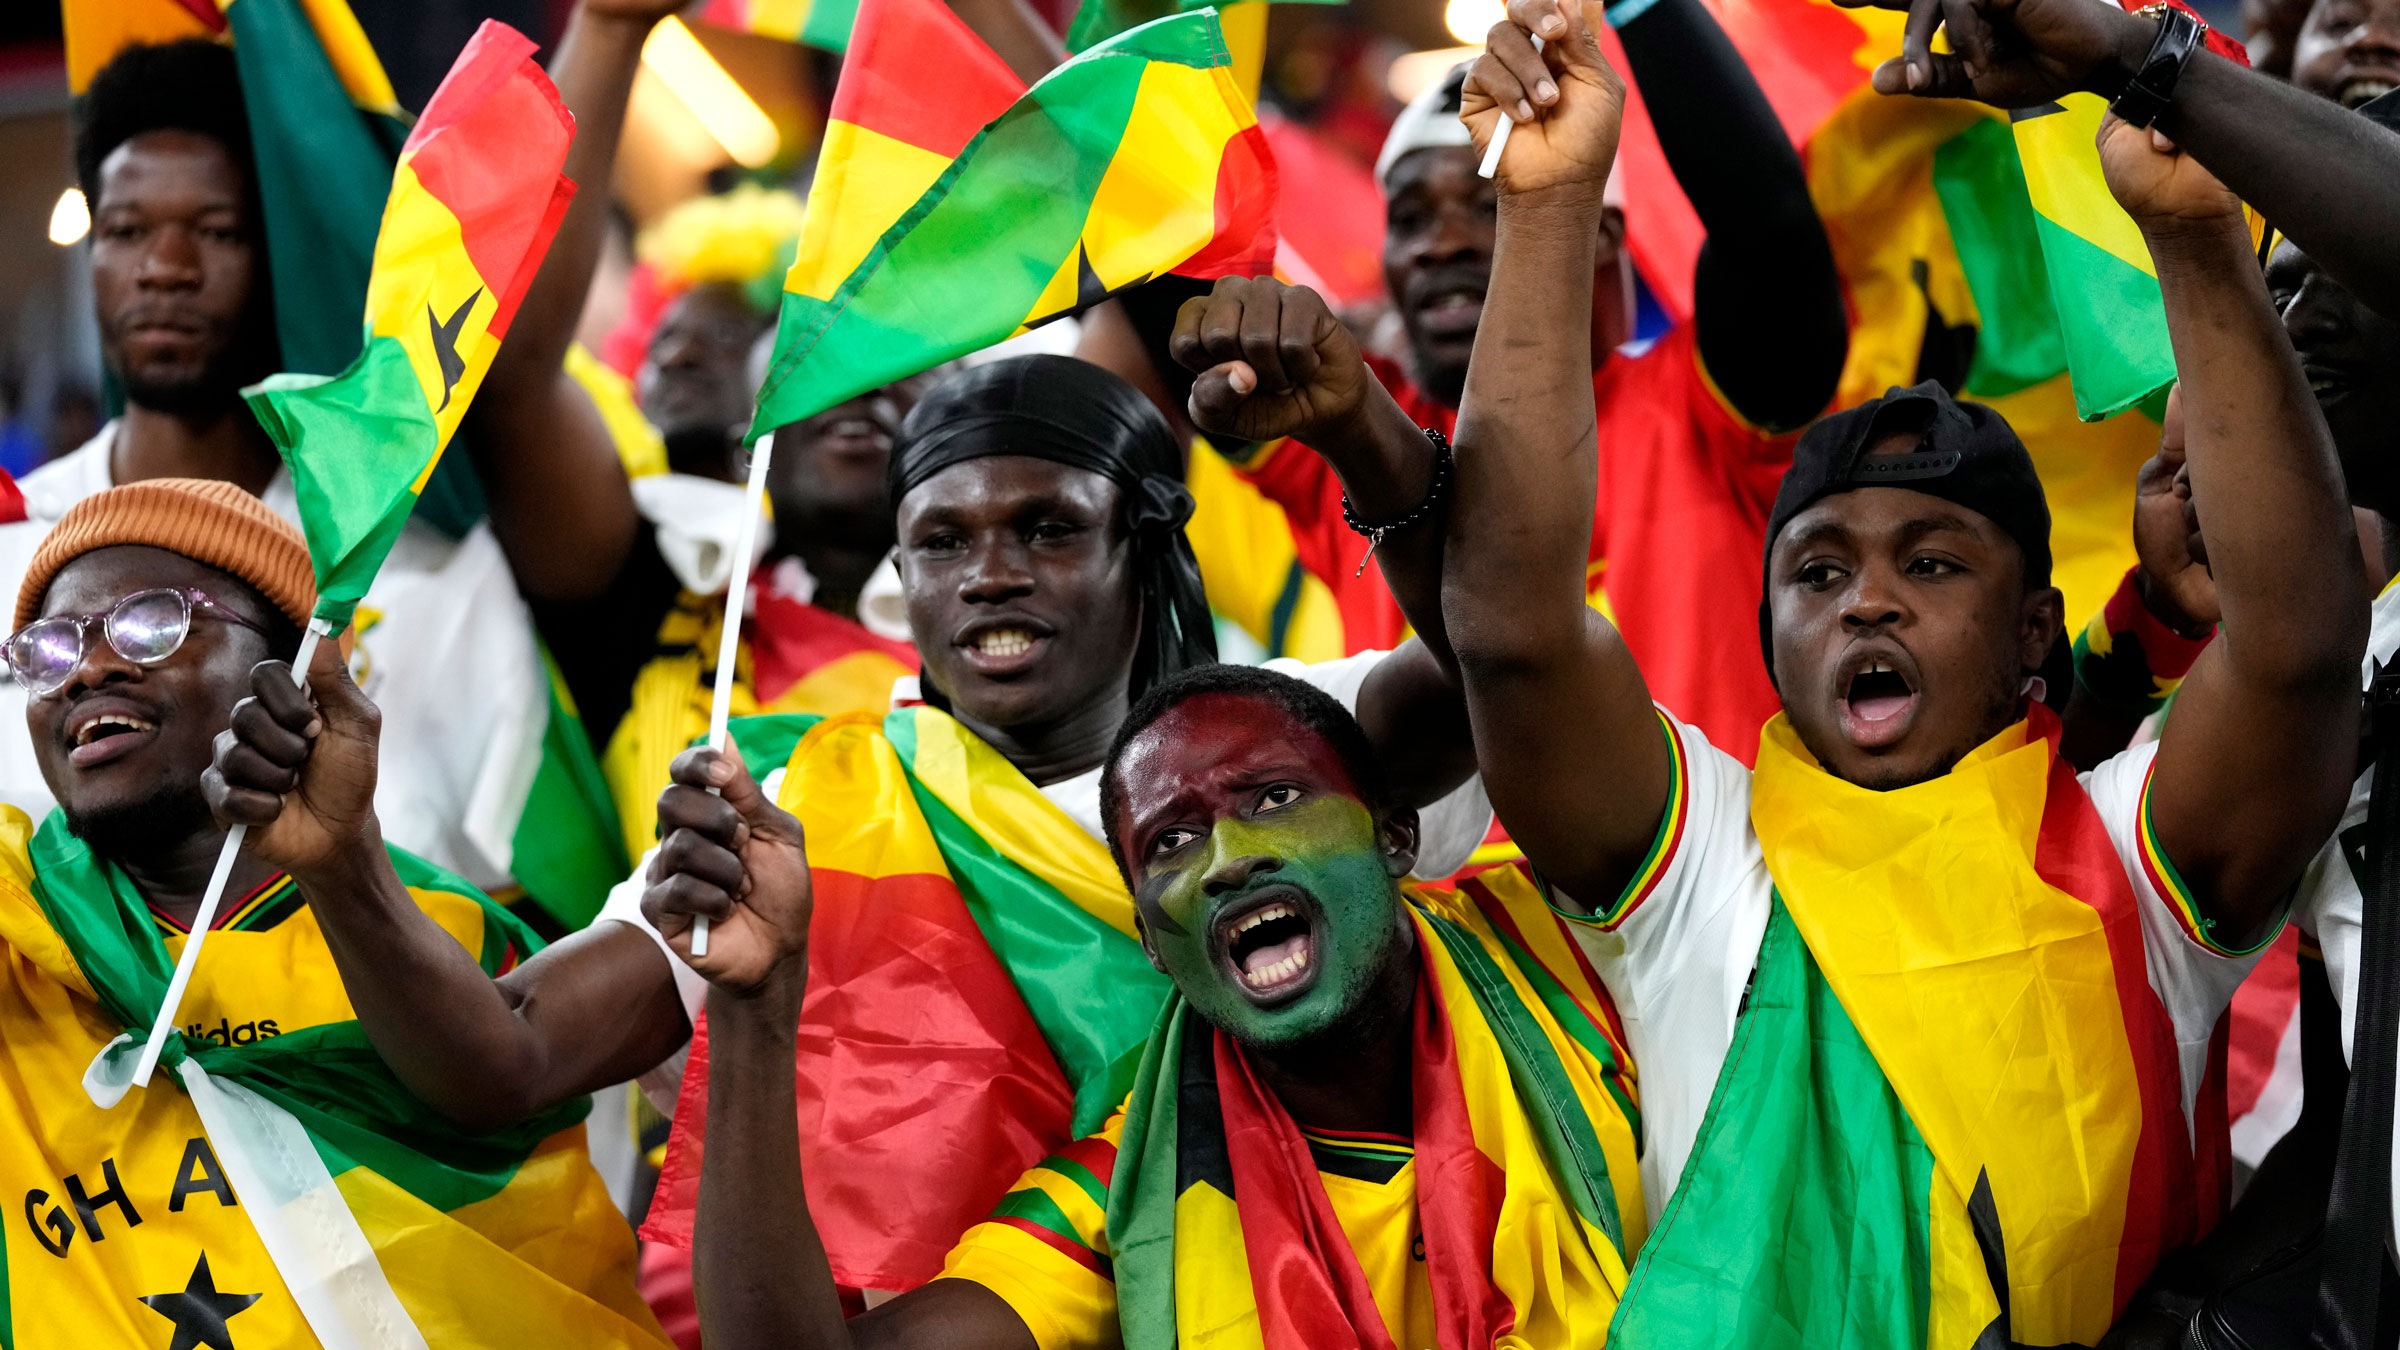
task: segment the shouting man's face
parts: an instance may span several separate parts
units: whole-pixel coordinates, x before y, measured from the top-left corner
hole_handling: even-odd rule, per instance
[[[1207,693],[1176,706],[1128,743],[1117,761],[1116,836],[1135,895],[1145,950],[1200,1016],[1248,1045],[1273,1048],[1309,1041],[1359,1016],[1393,962],[1408,957],[1413,939],[1396,887],[1415,859],[1414,813],[1399,810],[1378,821],[1333,746],[1272,699],[1233,693]]]

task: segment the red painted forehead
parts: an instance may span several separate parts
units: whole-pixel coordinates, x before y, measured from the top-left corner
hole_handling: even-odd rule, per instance
[[[1192,796],[1215,798],[1282,779],[1299,780],[1318,790],[1357,798],[1361,792],[1340,754],[1329,741],[1274,700],[1249,694],[1218,692],[1198,695],[1175,706],[1136,736],[1118,763],[1118,779],[1124,814],[1119,827],[1132,826],[1154,812],[1186,803]]]

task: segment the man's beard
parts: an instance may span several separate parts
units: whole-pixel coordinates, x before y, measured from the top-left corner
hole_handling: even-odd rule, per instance
[[[241,407],[240,389],[272,372],[276,363],[273,354],[260,352],[253,335],[241,334],[210,356],[199,370],[158,378],[123,369],[115,370],[129,404],[166,415],[187,418],[227,413]]]
[[[202,795],[192,784],[163,785],[144,798],[112,803],[95,809],[79,810],[62,806],[69,832],[88,845],[97,856],[109,859],[143,856],[185,839],[212,824],[212,816]]]

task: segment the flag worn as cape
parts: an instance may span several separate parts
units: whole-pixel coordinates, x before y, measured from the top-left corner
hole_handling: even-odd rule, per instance
[[[708,0],[693,17],[704,23],[840,52],[848,47],[860,8],[860,0]],[[929,71],[943,69],[938,66],[928,66]]]
[[[1423,1251],[1441,1346],[1600,1347],[1647,1224],[1638,1174],[1633,1078],[1605,998],[1569,949],[1535,884],[1514,868],[1487,874],[1455,892],[1408,888],[1423,972],[1413,1029],[1413,1136]],[[1106,1245],[1128,1350],[1226,1344],[1395,1350],[1387,1324],[1328,1201],[1302,1134],[1230,1040],[1193,1017],[1178,998],[1162,1017],[1129,1100],[1106,1194]],[[1009,1198],[1041,1225],[1043,1190],[1023,1186]],[[1521,940],[1543,934],[1554,948],[1547,962]]]
[[[919,669],[914,648],[876,635],[850,619],[783,594],[763,575],[753,589],[753,614],[737,652],[731,716],[740,719],[763,715],[833,715],[887,710],[894,681]],[[656,804],[674,758],[707,734],[724,598],[684,591],[659,627],[656,652],[636,675],[626,712],[611,735],[603,764],[629,856],[638,857],[657,841]]]
[[[226,1010],[213,1027],[196,1021],[166,1043],[161,1076],[114,1108],[98,1107],[85,1089],[130,1065],[161,1003],[176,957],[152,910],[120,869],[94,856],[54,811],[37,833],[15,808],[0,809],[0,941],[11,956],[0,979],[1,1172],[24,1203],[24,1222],[7,1226],[0,1342],[24,1350],[131,1344],[364,1345],[659,1346],[664,1340],[632,1286],[633,1247],[583,1149],[580,1097],[497,1133],[465,1132],[407,1091],[351,1016],[323,936],[288,877],[224,911],[188,1005]],[[395,848],[390,858],[417,904],[495,976],[540,947],[532,932],[466,882]]]
[[[954,1239],[984,1216],[1026,1167],[1104,1122],[1130,1087],[1143,1043],[1170,986],[1139,950],[1131,900],[1104,845],[1067,817],[1001,755],[940,710],[919,706],[877,715],[761,717],[734,721],[731,736],[755,775],[785,770],[776,798],[803,822],[815,885],[808,990],[799,1031],[800,1131],[810,1207],[838,1282],[855,1287],[904,1291],[934,1276]],[[705,1134],[707,1049],[704,1026],[696,1030],[661,1179],[644,1235],[688,1246]]]
[[[279,375],[244,393],[292,473],[319,587],[316,617],[336,632],[346,623],[405,522],[488,368],[574,191],[561,172],[574,121],[531,56],[535,45],[507,26],[487,20],[469,42],[409,135],[393,173],[367,294],[364,350],[339,377]]]
[[[1001,74],[994,57],[928,89],[922,47],[873,39],[883,0],[868,0],[844,74],[799,253],[786,279],[775,347],[751,438],[879,386],[1083,308],[1164,271],[1205,278],[1267,273],[1274,257],[1272,158],[1249,105],[1236,86],[1214,9],[1173,16],[1129,31],[1064,62],[980,129],[969,131]],[[893,32],[940,33],[939,5],[898,0]],[[836,144],[870,147],[878,158],[836,159]],[[879,140],[839,130],[842,123],[878,133]]]
[[[395,93],[346,0],[61,0],[72,89],[79,94],[95,72],[126,45],[205,37],[232,41],[247,113],[262,212],[282,371],[331,376],[345,370],[361,351],[360,331],[353,320],[366,295],[383,202],[408,125]],[[440,466],[418,499],[418,517],[452,537],[465,533],[486,510],[481,487],[468,460],[456,456]]]
[[[1819,768],[1780,715],[1763,733],[1751,813],[1777,894],[1755,977],[1690,1162],[1635,1272],[1613,1336],[1626,1349],[1684,1345],[1924,1347],[2095,1345],[2161,1257],[2208,1231],[2221,1209],[2228,1177],[2220,1059],[2187,1123],[2172,1025],[2148,978],[2137,898],[2094,806],[2055,747],[2057,721],[2037,705],[2031,718],[1981,746],[1944,777],[1889,793],[1843,784]]]

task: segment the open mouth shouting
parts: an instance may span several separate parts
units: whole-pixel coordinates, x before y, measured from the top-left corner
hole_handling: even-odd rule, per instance
[[[1840,718],[1845,735],[1861,748],[1878,749],[1895,744],[1906,734],[1921,700],[1916,680],[1912,676],[1913,664],[1898,652],[1868,652],[1853,655],[1844,665],[1844,678],[1837,685],[1841,697]]]
[[[69,762],[77,768],[90,768],[124,756],[155,738],[158,727],[155,721],[119,701],[112,700],[107,706],[93,704],[76,711],[69,720],[67,734],[70,747]]]
[[[1322,965],[1314,906],[1295,887],[1277,886],[1263,892],[1216,919],[1213,946],[1219,951],[1236,987],[1255,1004],[1270,1005],[1284,1003],[1305,992],[1316,981]]]

